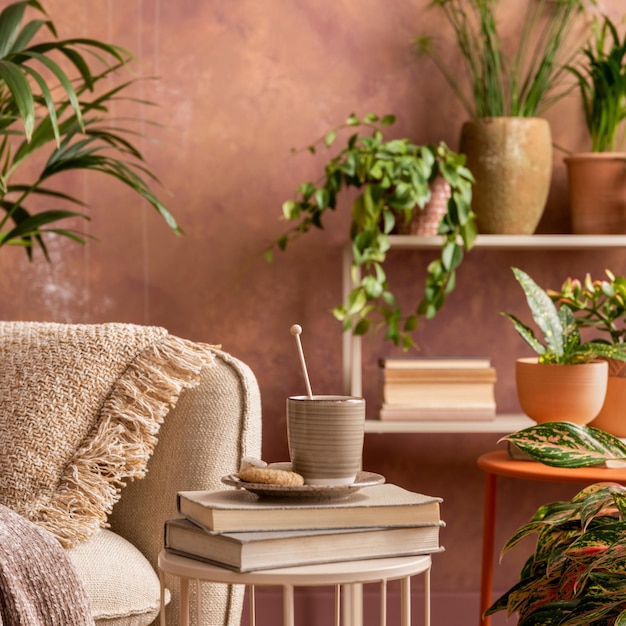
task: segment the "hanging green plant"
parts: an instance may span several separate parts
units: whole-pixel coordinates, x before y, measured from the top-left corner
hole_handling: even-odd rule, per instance
[[[477,231],[471,204],[473,177],[465,165],[465,157],[452,151],[443,143],[436,145],[417,145],[407,139],[385,139],[382,128],[395,123],[395,117],[370,114],[361,119],[351,114],[344,124],[332,130],[307,148],[314,155],[319,147],[331,148],[341,132],[359,127],[368,130],[369,134],[353,132],[348,136],[345,146],[325,164],[324,174],[318,183],[304,182],[298,186],[294,197],[283,204],[283,218],[296,224],[267,249],[266,258],[272,261],[274,248],[284,250],[291,241],[313,229],[323,229],[323,219],[328,210],[337,210],[339,194],[350,188],[358,189],[359,193],[352,204],[349,234],[352,245],[352,277],[354,285],[346,301],[333,309],[334,316],[343,323],[344,330],[361,336],[373,328],[386,327],[386,338],[406,349],[414,344],[412,333],[417,327],[419,315],[431,319],[443,306],[447,295],[454,289],[457,269],[463,261],[464,251],[472,249]],[[442,237],[441,256],[428,265],[424,295],[411,314],[404,315],[395,296],[390,289],[383,266],[390,244],[388,236],[392,233],[398,219],[409,221],[414,212],[422,210],[430,198],[430,184],[437,176],[441,176],[450,184],[451,194],[447,202],[447,212],[441,220],[438,232]]]

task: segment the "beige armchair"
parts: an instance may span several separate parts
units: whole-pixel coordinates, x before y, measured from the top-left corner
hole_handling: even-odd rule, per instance
[[[176,515],[176,491],[224,488],[220,477],[237,471],[244,456],[261,456],[261,414],[259,389],[253,373],[244,363],[221,350],[172,337],[163,329],[125,325],[68,325],[0,322],[0,487],[0,502],[52,532],[65,547],[83,585],[97,626],[146,626],[158,620],[160,588],[156,568],[157,556],[163,545],[163,521]],[[211,626],[240,626],[244,588],[206,584],[202,592],[203,610]],[[170,596],[167,625],[177,625],[178,599],[177,580],[166,581]],[[107,514],[119,485],[146,472],[145,476],[122,488],[121,497]],[[98,528],[107,517],[111,528]]]

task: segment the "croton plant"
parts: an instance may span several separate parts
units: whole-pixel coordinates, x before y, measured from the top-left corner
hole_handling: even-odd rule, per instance
[[[486,611],[486,616],[505,610],[509,615],[518,614],[518,626],[584,625],[601,626],[626,626],[626,487],[615,483],[596,483],[585,488],[569,501],[548,503],[540,507],[531,520],[520,528],[507,542],[502,551],[502,556],[527,536],[537,534],[536,547],[523,566],[518,582],[504,594]],[[559,467],[578,467],[615,462],[626,462],[626,445],[615,437],[595,428],[563,422],[553,422],[530,427],[503,438],[537,461]]]

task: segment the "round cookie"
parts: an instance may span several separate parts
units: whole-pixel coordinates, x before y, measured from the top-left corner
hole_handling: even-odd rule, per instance
[[[299,486],[304,485],[304,480],[302,476],[294,472],[267,467],[262,467],[250,464],[240,469],[237,476],[242,480],[246,482],[266,484],[273,484],[287,486]]]

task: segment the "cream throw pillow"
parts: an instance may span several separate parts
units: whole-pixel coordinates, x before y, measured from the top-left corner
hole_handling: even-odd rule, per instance
[[[165,329],[125,324],[78,325],[23,322],[0,322],[0,502],[50,531],[67,548],[91,536],[103,525],[125,481],[144,476],[147,461],[154,448],[160,424],[184,388],[195,386],[202,368],[213,360],[208,347],[172,336]]]

